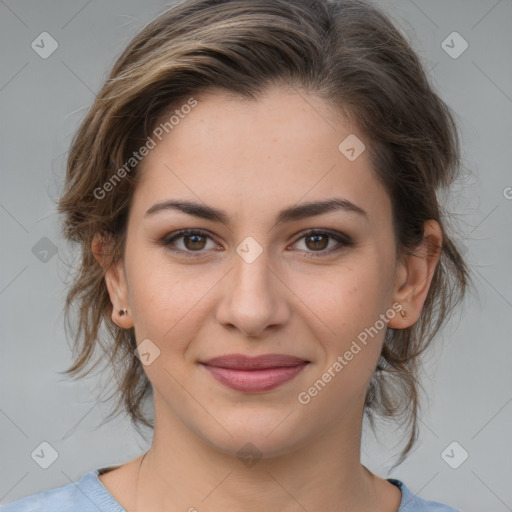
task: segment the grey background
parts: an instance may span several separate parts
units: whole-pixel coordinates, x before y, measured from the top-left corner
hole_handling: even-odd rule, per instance
[[[58,373],[71,363],[71,352],[64,333],[62,310],[69,270],[76,258],[60,237],[54,205],[60,189],[68,147],[73,133],[117,56],[134,34],[169,4],[160,1],[78,0],[64,2],[45,0],[1,0],[0,9],[1,73],[0,77],[1,155],[0,219],[2,228],[0,288],[0,305],[2,313],[0,431],[0,503],[6,503],[32,493],[70,483],[92,469],[128,461],[148,449],[150,437],[139,437],[125,417],[103,424],[109,404],[98,402],[97,394],[108,389],[108,377],[94,375],[76,383]],[[465,174],[450,205],[472,267],[475,290],[427,358],[424,385],[429,397],[421,416],[421,437],[414,451],[402,465],[390,473],[397,440],[393,426],[383,427],[378,441],[369,434],[364,437],[363,463],[382,476],[400,478],[420,496],[444,502],[468,512],[512,510],[512,351],[511,338],[512,288],[510,276],[512,188],[511,162],[512,158],[512,0],[388,0],[377,3],[387,10],[423,58],[440,93],[457,114],[462,134]],[[440,455],[451,442],[457,441],[470,456],[458,469],[452,469]],[[45,440],[58,452],[58,459],[47,469],[42,469],[30,455]],[[43,60],[30,45],[45,30],[58,42],[58,49],[49,57]],[[455,60],[440,45],[455,30],[470,44],[467,50]],[[452,459],[460,457],[460,448],[455,449]]]

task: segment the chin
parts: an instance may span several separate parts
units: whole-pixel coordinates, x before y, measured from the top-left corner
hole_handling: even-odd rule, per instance
[[[229,433],[220,428],[212,431],[209,425],[208,430],[201,430],[199,434],[207,444],[227,455],[241,459],[254,457],[263,459],[277,457],[290,452],[299,446],[307,435],[304,422],[297,421],[297,415],[284,408],[276,409],[266,413],[262,408],[254,407],[250,410],[242,409],[227,417],[220,415],[215,415],[221,425],[227,425],[226,429]]]

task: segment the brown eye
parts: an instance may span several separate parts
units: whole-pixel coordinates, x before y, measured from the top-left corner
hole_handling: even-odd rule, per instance
[[[168,235],[161,240],[161,244],[173,252],[186,257],[194,257],[206,255],[208,249],[219,249],[209,234],[205,232],[197,230],[190,229],[188,230],[184,230]],[[208,242],[212,244],[212,246],[208,246]]]
[[[331,255],[336,252],[346,249],[354,245],[354,243],[351,238],[344,234],[339,232],[328,230],[319,230],[306,231],[301,238],[299,238],[295,244],[303,244],[303,247],[299,247],[299,248],[307,258],[313,258],[327,256]]]
[[[321,250],[327,248],[329,236],[325,234],[312,234],[304,238],[309,241],[310,239],[311,243],[306,242],[306,246],[310,249],[315,250]]]
[[[193,250],[198,250],[203,249],[206,244],[205,237],[202,235],[195,234],[191,235],[183,235],[183,243],[186,249]]]

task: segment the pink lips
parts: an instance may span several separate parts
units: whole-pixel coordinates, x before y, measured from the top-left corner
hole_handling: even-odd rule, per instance
[[[225,385],[236,390],[257,392],[270,390],[290,380],[303,370],[309,362],[293,356],[278,354],[268,354],[256,357],[249,357],[238,353],[214,358],[202,363],[212,376]]]

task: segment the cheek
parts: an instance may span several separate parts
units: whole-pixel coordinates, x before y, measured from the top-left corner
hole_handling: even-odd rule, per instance
[[[319,359],[316,368],[298,397],[299,403],[307,406],[309,411],[315,411],[310,417],[322,415],[325,423],[337,422],[355,400],[361,400],[379,359],[386,330],[386,323],[379,317],[388,310],[389,287],[382,284],[381,265],[374,260],[361,260],[359,264],[347,266],[323,281],[329,288],[315,288],[306,295],[308,304],[316,304],[311,308],[323,322],[314,321],[318,328],[313,335],[321,342],[323,355]],[[301,293],[307,292],[305,287]]]
[[[376,367],[381,351],[387,325],[380,316],[388,311],[391,291],[391,280],[384,277],[390,273],[391,261],[386,264],[375,253],[371,256],[361,257],[316,281],[317,285],[321,282],[322,286],[313,287],[305,285],[301,292],[313,311],[323,321],[313,320],[318,327],[314,335],[322,344],[322,355],[319,359],[317,368],[309,383],[310,388],[302,390],[306,393],[305,399],[323,395],[317,402],[317,407],[332,407],[333,399],[337,405],[332,410],[333,420],[353,400],[364,391]]]
[[[342,264],[337,268],[331,268],[320,275],[302,277],[293,284],[298,296],[303,298],[305,304],[311,308],[311,314],[317,317],[317,324],[324,326],[324,330],[341,343],[345,342],[366,327],[371,326],[383,311],[387,308],[391,289],[390,285],[383,280],[383,268],[376,258],[359,258],[360,262]]]
[[[212,273],[203,273],[199,278],[197,267],[171,265],[163,252],[158,250],[139,252],[135,250],[132,254],[132,264],[130,268],[130,301],[133,305],[135,330],[138,343],[149,337],[163,352],[183,352],[190,341],[200,329],[205,320],[204,302],[203,300],[218,280]]]

